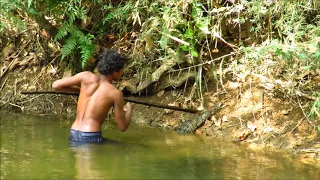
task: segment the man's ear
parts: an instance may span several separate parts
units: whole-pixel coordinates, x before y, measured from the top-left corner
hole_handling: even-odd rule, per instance
[[[114,79],[120,79],[121,76],[123,72],[123,70],[121,70],[117,72],[113,72],[113,75]]]
[[[121,70],[117,72],[116,71],[117,75],[121,76],[122,75],[124,70],[122,68]]]
[[[118,77],[120,73],[121,72],[113,72],[113,76],[116,77]]]

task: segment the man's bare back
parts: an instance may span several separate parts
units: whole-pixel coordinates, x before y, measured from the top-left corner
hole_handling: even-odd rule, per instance
[[[81,132],[101,132],[101,127],[111,107],[114,106],[115,118],[120,131],[125,131],[128,127],[131,121],[132,107],[130,103],[124,104],[124,100],[122,92],[115,88],[112,84],[112,80],[119,80],[123,72],[123,68],[124,64],[119,66],[116,58],[121,59],[122,57],[114,51],[103,53],[101,59],[98,65],[98,69],[100,72],[100,76],[87,71],[76,74],[75,76],[69,77],[55,81],[52,86],[56,91],[73,92],[78,92],[80,93],[77,105],[77,114],[74,122],[71,128],[73,130]],[[115,65],[113,70],[110,66]]]

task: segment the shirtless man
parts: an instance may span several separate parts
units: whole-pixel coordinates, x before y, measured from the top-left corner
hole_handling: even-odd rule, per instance
[[[124,104],[124,98],[122,92],[112,85],[112,81],[114,80],[118,81],[123,73],[124,66],[127,58],[119,54],[113,50],[109,50],[102,53],[99,57],[97,67],[100,75],[96,75],[88,71],[82,72],[70,77],[58,80],[52,84],[52,88],[57,91],[70,92],[80,92],[77,105],[77,113],[76,118],[71,128],[71,131],[69,139],[70,142],[91,143],[101,143],[106,140],[101,136],[101,127],[111,107],[114,106],[115,118],[119,130],[123,132],[127,129],[131,121],[132,111],[132,105],[129,103]]]

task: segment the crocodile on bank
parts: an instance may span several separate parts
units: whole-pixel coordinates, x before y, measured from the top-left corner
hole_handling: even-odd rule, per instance
[[[198,128],[203,125],[205,121],[217,112],[221,107],[221,105],[217,105],[214,109],[215,110],[206,110],[201,114],[197,117],[193,119],[187,120],[182,123],[180,127],[175,130],[176,132],[185,134],[188,133],[192,133]]]

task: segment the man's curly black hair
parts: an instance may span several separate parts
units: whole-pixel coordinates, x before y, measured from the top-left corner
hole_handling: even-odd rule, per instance
[[[128,59],[126,56],[120,54],[115,50],[106,50],[100,54],[98,58],[98,65],[97,63],[98,72],[103,75],[110,75],[114,72],[119,72],[124,66]]]

